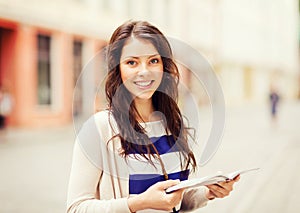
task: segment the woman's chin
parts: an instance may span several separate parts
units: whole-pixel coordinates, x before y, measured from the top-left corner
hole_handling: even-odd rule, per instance
[[[146,91],[138,94],[136,94],[134,99],[143,100],[147,100],[151,99],[154,93],[154,91]]]

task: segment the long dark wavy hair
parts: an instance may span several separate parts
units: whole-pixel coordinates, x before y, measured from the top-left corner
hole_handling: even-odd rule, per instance
[[[160,112],[164,117],[165,131],[172,136],[175,142],[172,149],[180,150],[181,156],[181,163],[182,167],[188,168],[190,164],[194,170],[196,166],[196,161],[193,153],[188,146],[188,129],[184,126],[182,114],[177,104],[178,94],[179,73],[176,65],[173,60],[173,57],[170,45],[166,38],[155,26],[143,21],[127,21],[116,29],[112,35],[107,50],[108,75],[106,80],[105,89],[109,111],[113,116],[116,121],[119,131],[119,133],[112,138],[119,137],[121,141],[122,149],[121,154],[126,157],[131,153],[138,153],[149,161],[153,165],[151,157],[156,158],[153,153],[154,145],[147,136],[144,129],[138,120],[142,120],[135,106],[132,95],[123,85],[120,72],[120,59],[123,47],[128,38],[132,37],[149,42],[156,48],[162,59],[164,72],[161,84],[157,90],[153,93],[152,100],[154,110]]]

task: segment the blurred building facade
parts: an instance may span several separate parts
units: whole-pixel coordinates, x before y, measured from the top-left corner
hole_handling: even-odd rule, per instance
[[[265,102],[271,85],[276,85],[285,98],[290,99],[296,98],[299,87],[299,74],[298,53],[299,49],[298,30],[298,1],[294,0],[283,1],[279,0],[255,0],[251,1],[241,0],[138,0],[55,0],[51,1],[41,0],[16,0],[12,1],[0,0],[0,85],[7,87],[13,96],[14,100],[14,109],[9,118],[9,124],[15,126],[31,126],[65,124],[71,122],[72,117],[84,112],[89,102],[84,99],[94,92],[87,89],[89,82],[77,82],[82,68],[106,43],[114,29],[128,19],[139,20],[146,20],[154,24],[167,35],[182,40],[201,52],[209,60],[220,79],[225,94],[226,104],[238,104],[246,101],[255,102]],[[73,99],[73,92],[76,82],[81,93]],[[190,79],[189,75],[186,71],[184,79]],[[198,90],[196,83],[191,89]]]
[[[13,110],[8,119],[8,125],[15,126],[44,126],[66,124],[71,122],[73,113],[76,115],[82,113],[84,109],[84,87],[87,82],[78,82],[77,87],[81,87],[80,91],[82,94],[73,101],[73,91],[83,66],[106,42],[101,39],[101,35],[96,36],[87,26],[90,21],[82,17],[90,14],[88,12],[84,13],[86,5],[73,1],[35,1],[0,1],[0,45],[1,49],[0,56],[0,86],[6,88],[11,94],[13,98]],[[72,114],[72,106],[74,102],[74,111]]]

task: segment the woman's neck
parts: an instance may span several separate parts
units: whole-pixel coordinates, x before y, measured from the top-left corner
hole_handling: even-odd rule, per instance
[[[139,117],[138,120],[140,122],[146,122],[158,120],[152,113],[154,112],[154,108],[151,99],[146,100],[142,99],[135,99],[135,106],[138,112],[141,117],[142,120],[141,121]]]

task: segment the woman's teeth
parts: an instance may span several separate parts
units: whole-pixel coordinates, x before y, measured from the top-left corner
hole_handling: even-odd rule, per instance
[[[152,80],[148,81],[143,81],[135,82],[136,85],[144,87],[149,86],[152,82]]]

